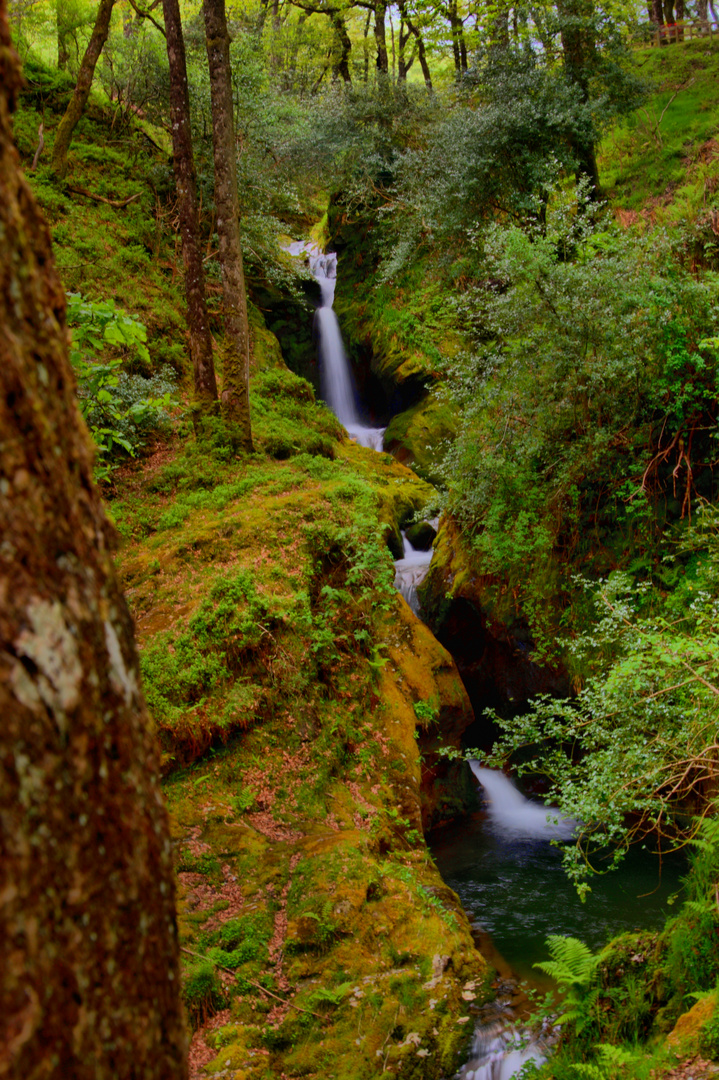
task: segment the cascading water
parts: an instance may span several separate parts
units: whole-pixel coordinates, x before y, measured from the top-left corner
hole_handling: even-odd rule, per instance
[[[475,1029],[469,1060],[465,1063],[456,1075],[457,1080],[510,1080],[531,1060],[539,1067],[547,1058],[548,1044],[543,1037],[535,1038],[527,1031],[517,1027],[514,1022],[515,1016],[508,999],[500,994],[489,1007],[487,1013]]]
[[[492,1014],[484,1016],[476,1026],[469,1059],[457,1074],[457,1080],[511,1080],[530,1060],[539,1066],[546,1058],[548,1047],[545,1039],[532,1037],[529,1032],[518,1028],[509,998],[500,996],[491,1004]],[[569,839],[576,830],[577,823],[567,818],[558,818],[546,806],[526,799],[503,773],[481,767],[478,761],[470,761],[471,770],[483,789],[488,802],[487,812],[491,829],[507,841],[524,839],[537,840]]]
[[[334,414],[347,430],[350,436],[361,445],[379,451],[383,449],[384,428],[373,428],[362,424],[357,410],[355,388],[351,370],[345,352],[340,327],[333,308],[336,280],[337,257],[335,253],[322,253],[316,250],[308,252],[311,269],[320,286],[321,294],[321,305],[316,309],[315,320],[319,347],[322,396]]]
[[[577,827],[577,822],[569,818],[560,818],[544,805],[525,798],[502,772],[481,767],[477,761],[470,761],[471,770],[484,790],[489,802],[488,815],[493,828],[511,836],[541,839],[570,839]]]
[[[395,586],[407,602],[414,613],[419,616],[420,612],[420,604],[417,590],[427,573],[433,554],[432,548],[426,551],[415,550],[403,532],[404,555],[402,559],[395,561]]]

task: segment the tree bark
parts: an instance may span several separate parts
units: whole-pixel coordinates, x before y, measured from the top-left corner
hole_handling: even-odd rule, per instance
[[[220,262],[222,271],[225,333],[223,384],[221,398],[222,415],[231,428],[233,440],[245,450],[252,451],[249,393],[250,340],[242,252],[240,240],[236,164],[236,147],[230,59],[230,38],[226,21],[225,0],[204,0],[203,7],[210,80],[214,159],[214,182]]]
[[[341,13],[337,10],[333,10],[330,16],[340,49],[340,56],[335,68],[336,75],[342,78],[343,82],[348,85],[352,83],[349,63],[351,48],[351,40]]]
[[[58,68],[63,71],[66,70],[69,62],[69,53],[67,40],[68,36],[67,23],[64,6],[60,1],[56,5],[56,25],[58,56]]]
[[[457,81],[468,71],[468,62],[462,20],[459,15],[457,0],[452,0],[444,11],[450,24],[455,70]]]
[[[174,170],[177,190],[185,281],[190,352],[193,366],[195,399],[200,411],[209,411],[218,397],[205,292],[205,286],[196,192],[196,179],[190,119],[190,110],[185,51],[178,0],[163,0],[163,8],[170,75],[170,98]]]
[[[401,14],[400,21],[398,39],[398,49],[397,80],[398,84],[402,84],[406,83],[407,75],[413,64],[416,56],[417,46],[416,41],[411,55],[407,59],[407,46],[412,34]]]
[[[90,93],[96,65],[108,36],[114,0],[100,0],[97,16],[91,37],[81,63],[76,86],[70,103],[56,131],[51,166],[54,173],[63,179],[67,173],[67,156],[73,132],[83,113]]]
[[[64,288],[55,270],[48,229],[22,175],[11,139],[10,118],[20,81],[19,61],[10,44],[6,0],[0,0],[0,533],[0,999],[0,1075],[11,1080],[65,1077],[75,1080],[184,1080],[187,1073],[168,823],[161,798],[156,751],[140,686],[132,623],[113,568],[114,538],[92,480],[92,455],[76,401],[74,377],[68,360]]]
[[[380,76],[387,76],[389,70],[385,23],[386,9],[386,0],[376,0],[374,6],[375,22],[374,27],[377,52],[376,61],[376,65],[377,71]]]

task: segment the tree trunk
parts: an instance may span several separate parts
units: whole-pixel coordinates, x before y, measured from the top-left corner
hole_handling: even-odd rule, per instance
[[[397,77],[398,84],[402,84],[406,83],[407,74],[411,68],[416,57],[417,47],[416,42],[408,60],[406,55],[407,45],[412,35],[410,30],[407,26],[403,17],[401,17],[400,22],[398,40],[398,54]]]
[[[335,10],[330,16],[340,49],[340,57],[338,62],[335,67],[336,76],[341,77],[344,83],[348,85],[352,83],[349,62],[351,47],[351,40],[347,31],[345,23],[341,13]]]
[[[68,36],[68,28],[65,8],[61,1],[56,4],[56,26],[58,58],[58,68],[63,71],[67,69],[69,61]]]
[[[375,36],[377,52],[376,63],[377,72],[381,76],[388,75],[389,67],[386,40],[385,18],[386,14],[386,0],[377,0],[374,6],[375,18]]]
[[[467,56],[462,21],[458,12],[457,0],[452,0],[445,12],[450,24],[451,35],[456,77],[459,81],[468,68]]]
[[[583,101],[589,101],[589,68],[594,48],[590,27],[592,12],[591,0],[564,0],[556,6],[559,15],[564,67],[567,79],[579,88]],[[577,159],[576,175],[579,180],[583,175],[591,182],[590,197],[596,199],[599,195],[599,177],[594,143],[589,140],[581,140],[575,137],[572,148]]]
[[[397,7],[409,30],[416,39],[417,53],[427,89],[431,92],[433,88],[432,84],[431,75],[426,56],[426,52],[423,39],[421,33],[416,25],[408,14],[406,6],[405,0],[400,0]]]
[[[190,120],[190,107],[185,52],[178,0],[163,0],[163,5],[170,76],[170,99],[174,166],[181,231],[190,350],[193,365],[195,400],[201,411],[210,411],[217,400],[217,388],[205,294],[205,283],[197,204],[195,170]]]
[[[394,84],[396,77],[396,46],[393,20],[392,16],[391,5],[387,12],[387,16],[389,20],[390,29],[391,51],[392,60],[391,67],[391,73],[392,81]]]
[[[663,7],[662,0],[652,0],[652,21],[657,27],[661,27],[664,23]]]
[[[368,43],[369,29],[371,23],[372,11],[368,10],[367,19],[364,27],[363,44],[364,63],[363,72],[363,80],[366,85],[368,83],[369,73],[369,47]]]
[[[19,62],[10,44],[6,0],[0,0],[0,497],[0,1017],[0,1075],[11,1080],[59,1077],[75,1080],[184,1080],[187,1074],[169,832],[159,786],[157,755],[142,694],[132,624],[113,567],[114,537],[92,479],[92,455],[76,401],[74,377],[68,361],[64,288],[55,270],[48,229],[18,166],[18,157],[11,143],[10,115],[20,82]]]
[[[204,0],[203,8],[210,79],[214,159],[214,183],[220,263],[222,271],[225,333],[223,384],[221,398],[222,415],[232,431],[233,441],[247,451],[252,451],[249,393],[250,340],[242,253],[240,240],[236,166],[236,149],[230,57],[230,38],[226,23],[225,0]]]
[[[67,173],[67,156],[73,132],[84,111],[89,95],[97,62],[108,36],[114,0],[100,0],[99,9],[91,37],[81,63],[76,86],[70,103],[56,131],[51,166],[54,173],[63,179]]]

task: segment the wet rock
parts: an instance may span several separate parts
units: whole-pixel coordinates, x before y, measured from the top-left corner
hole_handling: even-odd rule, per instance
[[[430,551],[437,533],[434,527],[429,522],[423,521],[409,526],[406,530],[406,536],[409,542],[415,550],[422,551]]]

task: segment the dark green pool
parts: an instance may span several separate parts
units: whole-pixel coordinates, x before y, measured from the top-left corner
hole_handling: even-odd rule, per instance
[[[503,831],[487,814],[477,814],[449,826],[433,837],[432,850],[442,877],[459,894],[465,909],[489,938],[500,957],[489,957],[502,970],[502,958],[515,975],[536,984],[544,982],[531,965],[549,957],[544,942],[549,933],[578,936],[595,950],[611,937],[625,931],[660,927],[672,909],[666,901],[680,890],[680,878],[686,873],[686,860],[677,853],[660,859],[647,851],[638,850],[628,855],[621,869],[592,881],[592,893],[583,904],[561,868],[562,853],[546,839],[526,838]]]

